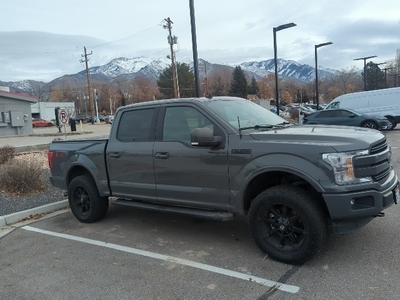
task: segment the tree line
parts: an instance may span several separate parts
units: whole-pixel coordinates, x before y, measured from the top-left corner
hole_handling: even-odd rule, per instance
[[[118,107],[137,102],[150,101],[158,99],[174,98],[174,91],[171,66],[164,69],[156,82],[144,77],[139,77],[129,80],[117,78],[107,83],[92,82],[92,89],[98,90],[98,104],[99,112],[104,114],[114,113]],[[328,103],[340,95],[364,90],[364,84],[367,90],[371,90],[399,86],[400,60],[400,48],[394,60],[390,62],[383,68],[370,60],[362,72],[357,71],[355,67],[340,70],[334,75],[319,80],[319,103]],[[275,74],[270,74],[258,80],[254,77],[250,77],[242,70],[240,66],[236,66],[233,71],[226,69],[214,70],[201,79],[200,92],[202,96],[222,96],[226,95],[247,98],[256,96],[261,99],[275,100]],[[70,86],[66,80],[60,84],[52,86],[48,97],[51,102],[74,102],[78,114],[91,114],[87,94],[87,86]],[[315,81],[305,84],[300,83],[293,80],[279,78],[279,97],[282,104],[316,102],[315,87]],[[188,64],[176,63],[179,93],[181,98],[195,97],[195,77]]]

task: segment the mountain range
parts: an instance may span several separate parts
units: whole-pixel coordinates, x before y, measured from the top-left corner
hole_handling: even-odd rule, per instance
[[[92,81],[103,83],[109,82],[117,78],[121,78],[127,80],[137,77],[145,77],[153,81],[157,80],[160,74],[165,68],[169,67],[171,62],[168,58],[155,60],[145,57],[140,57],[130,58],[120,57],[112,60],[105,65],[92,67],[89,70]],[[48,94],[52,86],[56,85],[65,84],[83,86],[86,84],[86,69],[76,74],[65,75],[57,78],[47,83],[41,81],[27,80],[12,82],[4,82],[0,81],[0,86],[4,86],[9,87],[11,92],[20,92],[40,97],[45,101],[44,94]],[[239,65],[245,73],[250,79],[254,76],[257,81],[267,75],[274,74],[275,70],[273,59],[257,62],[244,62],[239,64],[231,65],[214,64],[201,59],[199,59],[199,77],[202,78],[207,74],[211,74],[214,70],[226,70],[233,73],[234,68]],[[278,59],[278,70],[279,78],[292,80],[300,84],[305,84],[311,82],[315,79],[315,68],[309,65],[301,64],[290,60]],[[320,67],[318,69],[319,78],[322,78],[334,75],[337,71]],[[193,70],[193,63],[189,61],[189,64]]]

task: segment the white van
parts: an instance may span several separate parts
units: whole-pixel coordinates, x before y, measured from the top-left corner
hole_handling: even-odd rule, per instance
[[[387,117],[392,124],[390,129],[394,129],[399,122],[400,124],[400,86],[395,88],[391,88],[345,94],[336,98],[330,102],[326,109],[341,108],[346,108],[353,109],[363,114],[379,115]]]

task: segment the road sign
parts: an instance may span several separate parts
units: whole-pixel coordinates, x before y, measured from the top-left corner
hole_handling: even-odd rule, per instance
[[[64,109],[60,109],[58,113],[58,117],[60,125],[65,125],[69,123],[69,118],[68,111]]]

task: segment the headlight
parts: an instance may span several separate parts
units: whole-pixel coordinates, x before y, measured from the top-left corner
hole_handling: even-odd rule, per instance
[[[351,184],[371,182],[372,178],[370,177],[356,178],[354,174],[353,157],[363,155],[369,154],[368,150],[359,151],[338,153],[328,153],[322,155],[323,160],[332,166],[333,168],[335,180],[338,185],[342,185]]]

